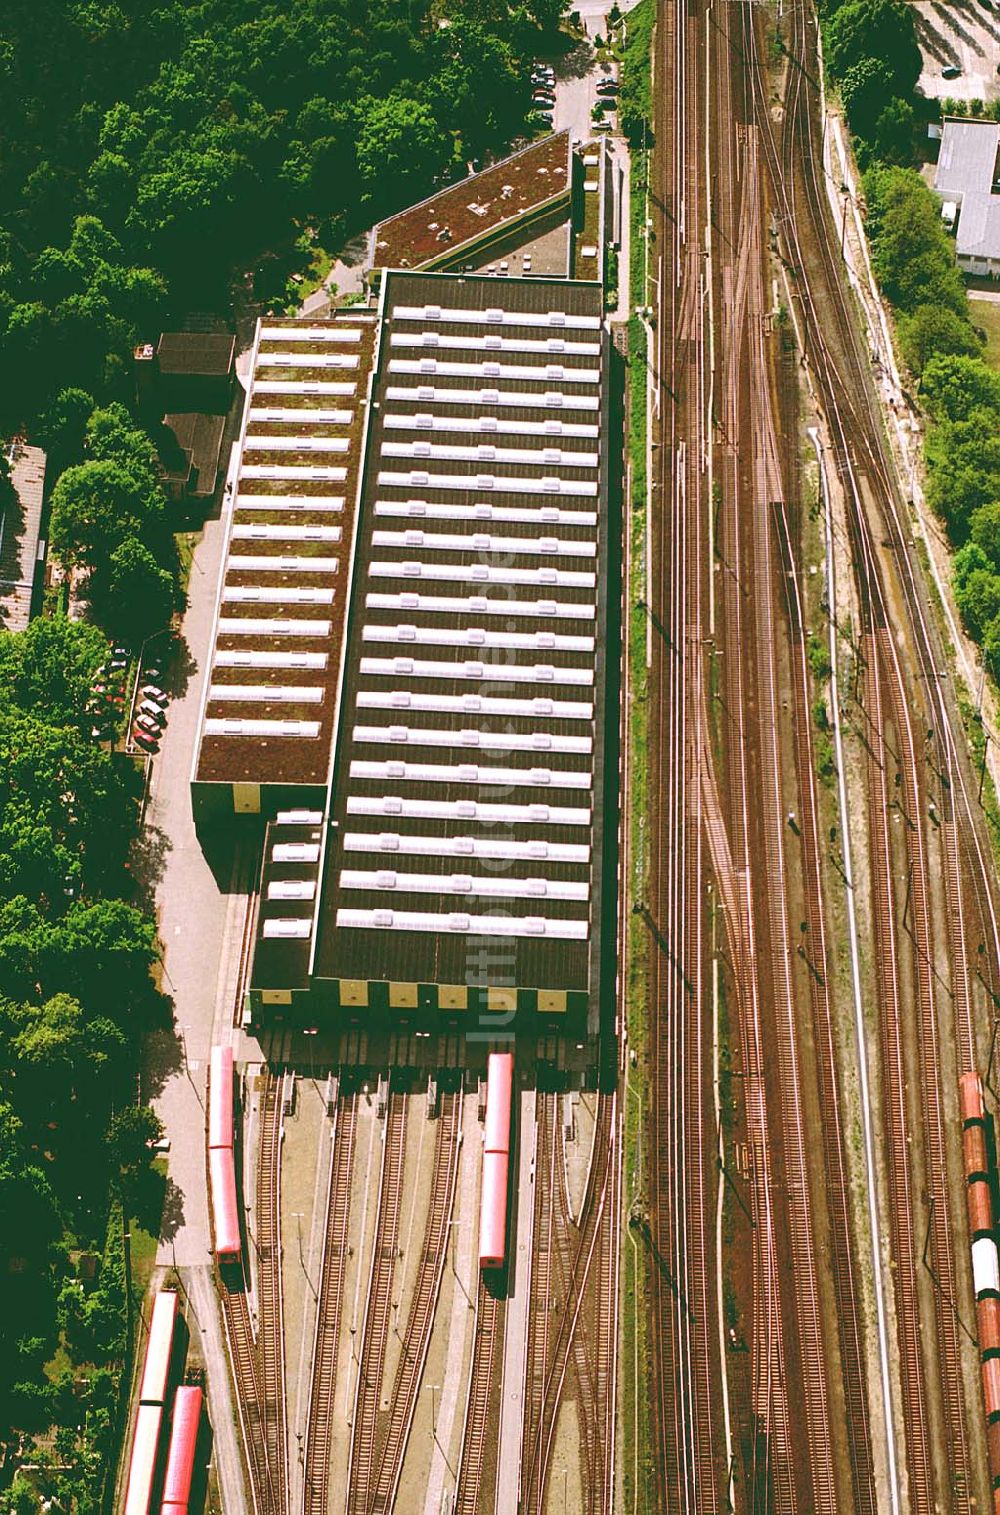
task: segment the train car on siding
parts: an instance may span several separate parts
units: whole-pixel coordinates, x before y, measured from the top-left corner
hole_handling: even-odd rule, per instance
[[[139,1395],[139,1405],[164,1405],[168,1392],[176,1329],[178,1305],[178,1295],[175,1291],[162,1290],[154,1298]]]
[[[981,1237],[972,1242],[971,1248],[974,1292],[978,1300],[985,1294],[1000,1295],[1000,1261],[998,1255],[996,1242],[990,1237]]]
[[[1000,1355],[1000,1299],[985,1296],[976,1303],[977,1326],[980,1352],[983,1357]]]
[[[991,1190],[986,1178],[974,1178],[968,1182],[966,1191],[968,1220],[971,1240],[975,1240],[981,1237],[990,1237],[993,1232],[993,1210]]]
[[[959,1079],[960,1118],[964,1128],[972,1122],[982,1122],[985,1118],[985,1108],[981,1080],[977,1072],[963,1074]]]
[[[984,1125],[980,1121],[964,1128],[962,1134],[964,1170],[968,1181],[988,1177],[989,1163]]]
[[[506,1245],[513,1072],[513,1054],[490,1054],[488,1061],[486,1114],[485,1118],[479,1252],[480,1269],[502,1268],[506,1259]]]
[[[123,1515],[150,1515],[156,1479],[160,1445],[160,1435],[164,1412],[161,1404],[141,1404],[138,1411],[132,1447]]]
[[[215,1255],[218,1263],[227,1264],[238,1262],[241,1256],[240,1218],[235,1178],[233,1149],[218,1148],[209,1151],[209,1163],[212,1197],[212,1215]]]
[[[215,1046],[211,1050],[209,1088],[209,1149],[234,1147],[233,1053],[231,1047]]]
[[[189,1386],[178,1387],[175,1395],[171,1430],[160,1510],[160,1515],[188,1515],[202,1413],[203,1395],[201,1388]]]
[[[992,1358],[982,1364],[982,1379],[987,1421],[991,1423],[1000,1420],[1000,1359]]]

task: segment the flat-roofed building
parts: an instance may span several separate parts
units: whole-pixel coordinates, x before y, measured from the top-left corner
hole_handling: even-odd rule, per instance
[[[268,317],[258,328],[201,716],[192,780],[193,807],[199,824],[235,813],[273,815],[281,806],[312,805],[325,809],[342,661],[350,559],[366,429],[369,384],[378,324],[374,313],[353,310],[317,323]]]
[[[363,488],[352,550],[350,604],[330,784],[300,829],[309,831],[310,858],[278,857],[270,827],[248,1001],[252,1016],[365,1023],[373,1015],[494,1029],[517,1016],[594,1030],[614,953],[619,571],[619,531],[609,510],[608,345],[599,282],[509,280],[395,272],[383,281]],[[213,675],[202,747],[216,753],[216,724],[230,718]],[[326,718],[292,692],[288,713],[304,723]],[[257,712],[241,690],[232,707],[247,721]],[[252,682],[243,669],[226,676],[232,686]],[[268,764],[282,745],[276,734],[267,738]],[[278,615],[257,602],[247,615]],[[250,414],[263,403],[255,387]]]

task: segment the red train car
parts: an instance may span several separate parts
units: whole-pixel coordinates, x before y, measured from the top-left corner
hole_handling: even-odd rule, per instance
[[[1000,1300],[993,1297],[985,1297],[977,1301],[976,1307],[979,1348],[983,1357],[1000,1355]]]
[[[234,1155],[232,1149],[221,1148],[209,1150],[209,1163],[212,1197],[212,1216],[216,1259],[221,1262],[232,1262],[238,1260],[241,1254],[241,1243],[238,1202],[235,1182]]]
[[[480,1222],[479,1260],[481,1269],[502,1267],[506,1257],[507,1208],[513,1073],[513,1054],[491,1054],[488,1060],[486,1113],[484,1135],[483,1175]]]
[[[983,1236],[991,1236],[993,1228],[993,1210],[990,1186],[984,1178],[971,1180],[967,1185],[967,1207],[970,1235],[973,1240]]]
[[[154,1299],[139,1394],[139,1405],[163,1405],[167,1395],[177,1319],[178,1297],[175,1291],[159,1291]]]
[[[972,1121],[982,1122],[985,1117],[985,1108],[981,1080],[978,1073],[973,1072],[962,1075],[959,1080],[960,1118],[964,1127]]]
[[[988,1422],[1000,1421],[1000,1358],[991,1358],[983,1363],[981,1367],[985,1408]]]
[[[215,1046],[211,1049],[209,1089],[209,1149],[232,1147],[234,1127],[233,1074],[233,1053],[231,1047]]]
[[[962,1135],[964,1170],[968,1180],[988,1176],[988,1157],[984,1124],[974,1123],[963,1129]]]
[[[149,1515],[157,1469],[161,1426],[164,1413],[162,1405],[141,1404],[138,1411],[129,1466],[129,1473],[123,1515]]]
[[[172,1423],[160,1515],[187,1515],[189,1507],[203,1404],[202,1390],[197,1387],[182,1386],[178,1388],[175,1396]]]

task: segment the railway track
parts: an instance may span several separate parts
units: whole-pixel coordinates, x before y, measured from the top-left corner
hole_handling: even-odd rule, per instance
[[[263,1400],[256,1343],[252,1327],[244,1278],[240,1276],[223,1279],[221,1286],[224,1325],[242,1441],[247,1462],[250,1503],[253,1515],[278,1515],[272,1492],[272,1483],[265,1430]]]
[[[353,1093],[340,1096],[332,1138],[326,1226],[324,1237],[304,1459],[304,1515],[328,1515],[330,1451],[332,1437],[337,1363],[344,1279],[347,1264],[351,1174],[353,1161],[358,1095]]]
[[[542,1395],[534,1422],[534,1434],[524,1444],[520,1509],[530,1515],[543,1515],[557,1422],[571,1375],[577,1389],[579,1434],[583,1445],[584,1510],[590,1515],[610,1515],[614,1508],[613,1439],[603,1440],[614,1415],[612,1373],[614,1316],[597,1319],[602,1304],[607,1304],[614,1264],[619,1164],[619,1120],[616,1095],[600,1094],[590,1166],[578,1229],[572,1225],[565,1199],[557,1123],[554,1137],[545,1129],[545,1146],[555,1154],[550,1206],[556,1214],[555,1235],[575,1232],[571,1246],[557,1241],[553,1252],[557,1274],[563,1275],[556,1296],[566,1300],[559,1310],[555,1334],[548,1330],[548,1350]]]
[[[918,991],[925,1150],[931,1186],[946,1174],[939,1066],[940,1045],[931,970],[931,943],[927,906],[929,883],[923,844],[922,776],[913,745],[908,704],[866,509],[866,492],[890,530],[911,621],[911,633],[936,721],[943,729],[942,771],[951,775],[954,750],[920,595],[901,524],[894,479],[884,456],[884,431],[852,313],[848,310],[830,242],[829,213],[804,81],[815,61],[805,8],[792,7],[794,79],[785,112],[786,151],[782,164],[774,163],[775,191],[780,200],[799,178],[819,261],[806,265],[787,201],[780,231],[789,253],[801,325],[833,437],[837,468],[847,499],[857,581],[866,624],[866,711],[884,760],[868,761],[872,806],[870,837],[874,865],[883,1016],[883,1049],[890,1141],[900,1141],[903,1155],[909,1150],[905,1103],[887,1080],[904,1075],[898,1021],[900,1002],[889,839],[891,815],[885,780],[885,721],[891,714],[900,746],[899,783],[907,799],[907,841],[911,862],[910,888],[914,910],[915,971]],[[912,1499],[916,1508],[932,1508],[932,1472],[915,1281],[908,1254],[896,1251],[897,1320],[903,1351],[902,1372]],[[957,1336],[951,1305],[939,1295],[933,1301],[949,1469],[950,1494],[956,1508],[968,1508],[967,1436]],[[958,963],[959,1039],[961,1043],[965,943],[958,941],[962,914],[954,846],[945,837],[946,891],[953,957]],[[949,1293],[953,1290],[954,1260],[946,1195],[932,1208],[931,1233]],[[820,320],[811,285],[818,271],[839,352],[835,357],[827,337],[831,322]],[[893,1217],[894,1228],[913,1231],[909,1213]],[[761,119],[766,115],[759,64]],[[897,1174],[894,1185],[901,1191],[910,1183]],[[913,1240],[895,1235],[897,1250]],[[752,23],[744,29],[752,46],[755,42]],[[907,1167],[905,1155],[893,1169]]]
[[[390,1515],[398,1492],[406,1446],[411,1431],[420,1384],[424,1370],[447,1251],[457,1178],[461,1134],[462,1090],[443,1093],[437,1128],[433,1175],[429,1209],[415,1287],[408,1316],[399,1363],[389,1401],[387,1424],[379,1450],[370,1509],[371,1515]]]
[[[257,1247],[258,1345],[264,1401],[264,1427],[274,1506],[281,1515],[287,1510],[288,1494],[287,1429],[280,1208],[281,1196],[281,1151],[283,1135],[284,1076],[267,1070],[261,1106],[261,1137],[257,1176]]]
[[[502,1362],[505,1303],[480,1274],[476,1303],[473,1352],[453,1515],[491,1515],[496,1509],[497,1466],[494,1459],[491,1469],[488,1456],[489,1432],[498,1396]]]
[[[376,1229],[362,1334],[352,1427],[347,1506],[348,1515],[368,1515],[374,1495],[378,1419],[385,1357],[389,1334],[393,1283],[399,1248],[399,1230],[404,1170],[407,1097],[390,1085],[384,1132]]]

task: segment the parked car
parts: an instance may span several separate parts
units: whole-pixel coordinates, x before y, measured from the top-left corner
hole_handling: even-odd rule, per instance
[[[141,693],[144,697],[153,701],[164,708],[168,703],[169,697],[165,691],[155,684],[147,683],[142,686]]]
[[[597,83],[596,89],[598,94],[607,95],[618,95],[620,86],[617,81],[609,80],[603,80]]]
[[[149,752],[154,752],[158,750],[158,737],[155,736],[136,725],[133,729],[132,733],[133,741],[139,746]]]
[[[145,713],[141,713],[136,718],[135,724],[137,729],[140,728],[159,740],[161,733],[161,728],[157,721],[152,717]]]
[[[612,123],[605,118],[594,123],[593,130],[600,133],[612,132]]]
[[[955,65],[949,65],[942,68],[941,75],[944,80],[951,80],[959,77],[962,71],[960,67]]]
[[[141,714],[148,716],[159,725],[164,724],[166,718],[164,712],[159,705],[149,699],[145,699],[140,702],[138,709]]]

